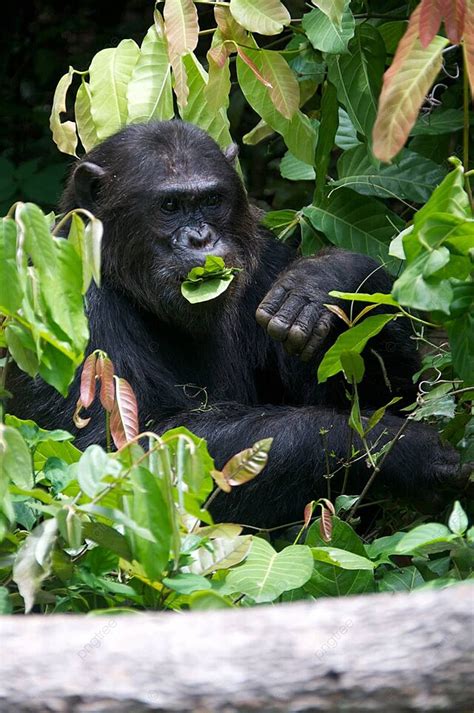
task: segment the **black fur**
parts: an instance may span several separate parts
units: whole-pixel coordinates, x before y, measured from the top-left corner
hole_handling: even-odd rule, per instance
[[[213,513],[217,519],[269,527],[301,519],[306,502],[326,493],[324,444],[333,452],[332,464],[346,457],[349,440],[348,407],[344,380],[338,376],[319,386],[315,372],[323,354],[344,326],[340,319],[328,312],[322,303],[335,301],[326,294],[333,289],[355,291],[365,279],[364,292],[390,291],[390,278],[372,259],[330,247],[312,258],[297,259],[292,249],[278,242],[261,226],[232,163],[232,151],[227,158],[206,134],[182,121],[130,126],[91,151],[75,168],[62,199],[62,211],[81,206],[91,209],[104,222],[103,287],[91,287],[87,298],[91,334],[90,349],[101,348],[109,354],[119,375],[129,380],[136,394],[143,428],[151,426],[157,433],[182,424],[206,439],[218,467],[231,456],[264,437],[274,437],[268,467],[255,481],[215,498]],[[412,423],[386,461],[378,480],[394,493],[415,498],[457,478],[458,458],[454,451],[442,447],[434,430]],[[365,352],[367,372],[360,390],[366,414],[398,394],[409,400],[415,396],[410,378],[418,363],[408,326],[397,320],[370,342]],[[15,393],[10,410],[22,417],[35,417],[42,427],[72,427],[72,415],[78,395],[77,378],[66,401],[43,383],[18,375],[10,387]],[[180,283],[192,266],[203,262],[206,252],[223,255],[228,266],[243,268],[224,295],[208,303],[190,305],[180,294]],[[104,441],[103,418],[97,415],[77,437],[78,446]],[[371,441],[387,430],[380,443],[396,434],[403,420],[390,413],[371,435]],[[359,492],[368,471],[363,458],[352,467],[349,493]],[[211,192],[220,194],[221,204],[212,206]],[[176,194],[181,202],[179,212],[173,209]],[[341,481],[332,482],[333,493]]]

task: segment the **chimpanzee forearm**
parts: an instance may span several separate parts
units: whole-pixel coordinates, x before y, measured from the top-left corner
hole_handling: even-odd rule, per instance
[[[205,413],[180,413],[157,426],[160,432],[179,425],[184,425],[207,441],[210,452],[219,468],[232,456],[263,438],[274,437],[268,463],[263,472],[251,482],[233,489],[230,494],[221,493],[215,498],[211,510],[216,521],[229,521],[249,525],[265,527],[302,520],[305,505],[312,500],[328,494],[327,475],[335,474],[331,480],[331,493],[340,492],[345,462],[350,451],[351,431],[348,425],[348,415],[320,407],[288,407],[266,406],[252,408],[236,404],[224,403]],[[451,475],[458,466],[457,456],[453,454],[452,463],[446,466],[446,456],[435,432],[418,424],[411,424],[400,441],[396,443],[376,479],[393,493],[404,497],[420,491],[421,481],[429,492],[433,489],[433,484]],[[360,493],[371,472],[367,465],[362,444],[358,436],[352,432],[352,444],[360,452],[351,466],[348,491],[352,494]],[[369,434],[368,443],[377,451],[397,434],[404,421],[394,416],[388,417]],[[441,466],[437,465],[438,455]],[[416,479],[411,476],[416,472]]]

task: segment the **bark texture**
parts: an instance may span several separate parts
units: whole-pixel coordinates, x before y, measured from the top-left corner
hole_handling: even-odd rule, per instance
[[[474,705],[473,585],[458,585],[442,591],[432,590],[411,594],[383,594],[236,610],[174,614],[111,615],[107,617],[52,616],[0,617],[0,711],[7,713],[43,712],[80,713],[163,711],[186,713],[225,712],[294,713],[313,711],[335,711],[401,713],[443,711],[472,713]]]

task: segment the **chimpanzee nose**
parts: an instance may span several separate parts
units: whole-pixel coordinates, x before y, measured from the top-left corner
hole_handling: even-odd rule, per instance
[[[179,244],[183,247],[187,247],[197,249],[201,249],[213,245],[216,241],[216,237],[211,228],[207,225],[203,225],[198,227],[187,227],[183,228],[179,231],[178,240]]]

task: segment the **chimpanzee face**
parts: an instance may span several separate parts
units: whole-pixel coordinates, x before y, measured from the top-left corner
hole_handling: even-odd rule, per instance
[[[183,299],[179,296],[180,284],[192,267],[204,264],[207,255],[216,255],[223,258],[227,266],[251,271],[258,252],[254,246],[255,222],[241,181],[233,165],[235,146],[223,153],[214,141],[197,127],[177,121],[130,126],[93,149],[78,166],[73,174],[72,189],[66,192],[66,201],[87,208],[96,214],[104,222],[103,259],[104,278],[130,292],[143,303],[155,310],[158,302]]]

